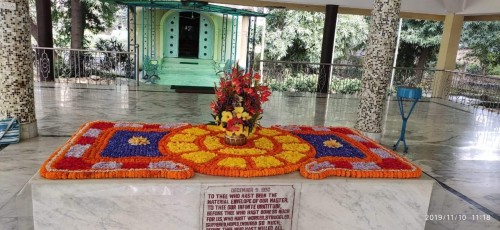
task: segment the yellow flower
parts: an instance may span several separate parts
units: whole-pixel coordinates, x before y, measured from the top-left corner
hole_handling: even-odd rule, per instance
[[[198,151],[199,149],[197,145],[193,143],[179,142],[168,142],[167,146],[170,151],[174,153],[182,153],[187,152]]]
[[[207,149],[212,150],[214,150],[219,149],[224,147],[224,145],[222,145],[219,138],[212,136],[206,136],[206,137],[203,141],[203,143]]]
[[[170,141],[175,142],[194,142],[196,140],[197,136],[190,134],[175,134],[174,136],[170,137]]]
[[[274,139],[281,143],[295,143],[300,142],[299,139],[293,136],[289,135],[285,135],[283,136],[275,136]]]
[[[233,116],[231,112],[227,111],[223,111],[222,114],[222,116],[221,121],[224,122],[228,122],[231,118],[232,120]]]
[[[233,167],[242,168],[246,168],[246,163],[245,159],[241,158],[235,158],[229,157],[222,160],[217,163],[218,166]]]
[[[249,155],[261,155],[266,153],[266,151],[261,149],[253,148],[243,148],[239,149],[235,148],[226,148],[219,150],[219,152],[224,154],[239,155],[244,155],[242,156]]]
[[[323,142],[323,144],[325,147],[334,148],[339,148],[343,146],[343,145],[335,140],[334,140],[330,138],[329,140]]]
[[[206,128],[211,131],[216,132],[224,131],[224,130],[222,126],[223,125],[207,125]]]
[[[286,143],[282,145],[283,150],[288,150],[292,151],[305,152],[309,151],[310,149],[309,145],[300,143]]]
[[[243,114],[244,108],[242,107],[235,107],[234,110],[235,113],[238,118],[241,118],[242,116],[242,112]]]
[[[260,168],[269,168],[279,166],[283,164],[282,162],[271,156],[260,156],[258,157],[252,157],[252,158],[254,161],[256,166]]]
[[[298,152],[292,151],[283,151],[282,153],[275,155],[293,164],[297,162],[306,156],[307,155]]]
[[[248,137],[250,133],[249,132],[249,127],[246,127],[246,125],[243,129],[243,133],[242,134],[247,137]]]
[[[241,112],[241,117],[244,121],[247,120],[251,119],[251,117],[248,112],[243,112],[242,114]]]
[[[206,130],[196,127],[191,127],[193,128],[189,128],[181,131],[183,133],[191,134],[196,136],[200,136],[209,134],[210,132]]]
[[[216,124],[218,125],[220,123],[220,119],[219,116],[216,116],[215,119]]]
[[[199,152],[195,152],[184,154],[181,157],[188,160],[195,162],[193,163],[198,163],[198,164],[207,162],[216,157],[216,154],[210,152],[202,151],[197,151]]]
[[[274,146],[272,142],[272,141],[265,137],[262,137],[254,141],[255,147],[260,148],[258,149],[271,150],[275,147]]]
[[[140,136],[134,136],[128,140],[128,143],[131,145],[137,146],[138,145],[145,145],[150,144],[149,140],[147,138]]]
[[[258,133],[265,136],[275,136],[281,134],[281,132],[271,129],[265,128],[261,128]]]

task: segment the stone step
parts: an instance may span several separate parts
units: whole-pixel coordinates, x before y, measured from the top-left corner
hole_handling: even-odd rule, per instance
[[[213,60],[199,59],[181,58],[164,58],[163,61],[164,65],[166,63],[173,63],[180,64],[181,62],[188,63],[197,63],[201,65],[213,65]]]

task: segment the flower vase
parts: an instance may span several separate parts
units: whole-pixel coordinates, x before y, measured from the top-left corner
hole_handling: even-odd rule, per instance
[[[227,145],[236,146],[240,146],[245,145],[247,141],[247,137],[243,135],[241,135],[237,136],[233,134],[234,135],[230,135],[232,136],[226,134],[225,137],[225,142]]]

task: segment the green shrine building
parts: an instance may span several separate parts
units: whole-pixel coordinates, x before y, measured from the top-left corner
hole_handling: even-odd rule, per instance
[[[142,71],[141,77],[155,75],[159,77],[157,84],[168,85],[213,86],[214,82],[218,81],[219,75],[237,62],[242,68],[249,69],[253,66],[257,18],[265,16],[265,14],[243,9],[211,4],[205,2],[177,1],[165,1],[109,0],[111,2],[128,6],[128,39],[131,51],[137,46],[139,50],[139,67]]]

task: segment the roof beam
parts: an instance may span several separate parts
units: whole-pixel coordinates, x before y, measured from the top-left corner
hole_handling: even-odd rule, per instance
[[[248,6],[258,7],[279,8],[284,8],[292,10],[297,10],[317,12],[325,12],[325,6],[319,5],[298,4],[294,3],[278,2],[263,1],[253,0],[206,0],[212,3],[226,4]],[[445,15],[438,15],[418,13],[400,12],[401,17],[411,19],[419,19],[439,21],[444,21]],[[363,15],[370,16],[371,14],[371,9],[350,8],[346,7],[339,7],[338,13],[341,14]]]
[[[272,0],[205,0],[206,2],[223,4],[247,6],[252,7],[282,8],[286,9],[316,12],[325,12],[325,5],[314,5],[298,3],[278,2],[272,2]],[[410,19],[416,19],[438,21],[444,21],[445,15],[436,14],[416,13],[402,11],[399,15],[403,18]],[[457,11],[464,10],[471,6],[472,2],[470,0],[440,0],[448,10]],[[488,15],[464,15],[464,21],[500,21],[500,14],[496,13]],[[371,9],[367,9],[347,7],[339,7],[339,14],[363,15],[367,16],[371,16]],[[134,1],[106,0],[102,0],[100,1],[114,2],[126,4]],[[143,3],[146,1],[135,1],[137,3]],[[456,1],[458,4],[453,4]],[[161,1],[157,2],[161,4]],[[480,1],[482,0],[475,0]]]
[[[249,0],[205,0],[208,2],[213,3],[226,4],[235,5],[250,6],[257,7],[280,8],[284,8],[294,10],[312,11],[319,12],[325,12],[325,6],[321,5],[298,4],[294,3],[274,2],[267,1]]]
[[[443,4],[445,8],[448,13],[458,13],[464,11],[466,5],[466,1],[464,0],[442,0]]]
[[[477,15],[475,16],[464,16],[464,21],[500,21],[500,15]]]

